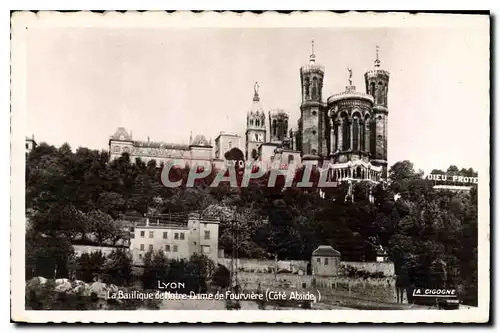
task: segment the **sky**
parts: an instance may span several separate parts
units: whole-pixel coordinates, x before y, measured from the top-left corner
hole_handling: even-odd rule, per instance
[[[81,146],[96,149],[108,149],[108,139],[120,126],[133,131],[133,140],[148,140],[188,144],[190,134],[202,134],[213,141],[220,131],[236,133],[244,137],[247,113],[252,105],[254,82],[258,81],[261,104],[266,111],[275,108],[283,109],[291,115],[289,123],[295,130],[300,113],[300,66],[307,64],[311,48],[311,40],[315,41],[316,62],[325,67],[323,98],[344,90],[348,82],[348,67],[353,69],[352,80],[358,91],[364,91],[364,73],[373,67],[376,45],[380,47],[381,67],[390,72],[388,103],[388,157],[390,165],[401,160],[410,160],[419,168],[427,172],[435,168],[445,169],[450,165],[478,168],[483,159],[475,158],[476,148],[484,143],[485,133],[489,132],[489,43],[488,30],[468,27],[332,28],[195,28],[147,27],[133,28],[99,27],[43,27],[31,28],[26,37],[26,136],[34,135],[37,142],[45,142],[58,146],[66,142],[74,149]]]

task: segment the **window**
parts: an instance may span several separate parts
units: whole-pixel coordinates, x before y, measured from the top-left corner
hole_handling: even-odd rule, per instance
[[[361,138],[360,145],[360,150],[364,151],[365,149],[365,135],[366,135],[365,131],[365,127],[363,123],[360,126],[360,140]]]
[[[294,160],[294,156],[293,155],[289,155],[288,158],[288,164],[292,164],[292,163]]]
[[[134,233],[130,233],[130,238],[133,239],[135,238],[135,234]]]
[[[229,141],[228,146],[230,150],[232,147],[232,141]]]
[[[148,251],[153,251],[153,246],[154,245],[150,244],[148,249],[150,250]]]
[[[185,239],[185,234],[184,233],[180,233],[180,239],[183,240]]]
[[[151,231],[149,233],[149,238],[153,238],[154,237],[154,233],[155,232]]]
[[[174,235],[174,239],[177,240],[179,239],[179,233],[175,233]]]
[[[163,239],[167,239],[168,237],[168,232],[163,232]]]
[[[348,118],[345,118],[342,123],[342,141],[343,145],[342,149],[344,150],[348,150],[350,147],[350,134],[349,125],[347,119]]]
[[[175,245],[173,247],[173,252],[178,252],[178,247],[179,246]]]
[[[165,245],[165,250],[166,252],[170,252],[170,245]]]
[[[317,258],[317,263],[320,263],[321,261],[321,259],[319,258]]]
[[[209,254],[210,252],[210,246],[204,246],[203,245],[202,250],[204,254]]]
[[[307,286],[307,285],[304,281],[302,284],[302,288],[306,288]]]
[[[256,126],[260,126],[260,122],[259,119],[256,119]]]
[[[145,235],[145,231],[141,231],[140,234],[141,237],[144,237]]]
[[[359,128],[359,124],[358,119],[354,119],[352,126],[353,126],[352,130],[353,140],[353,149],[354,151],[358,151],[359,149],[358,145],[359,141],[358,140]]]
[[[305,85],[304,83],[305,89],[305,98],[308,99],[309,99],[309,95],[310,81],[308,77],[305,80]]]
[[[327,265],[328,265],[328,258],[324,258],[324,264]]]
[[[316,77],[313,78],[313,79],[311,95],[312,95],[311,98],[314,99],[318,98],[318,81]]]
[[[115,153],[119,153],[120,151],[120,147],[119,146],[115,146],[114,149]]]
[[[28,143],[25,144],[27,150],[29,147]]]
[[[140,250],[143,251],[144,251],[144,244],[140,244]]]
[[[314,115],[315,117],[317,113],[314,109],[312,112],[313,117]]]
[[[204,231],[204,239],[208,240],[209,238],[210,240],[210,231]]]
[[[142,260],[142,256],[143,257],[141,253],[139,255],[140,260],[141,258]]]

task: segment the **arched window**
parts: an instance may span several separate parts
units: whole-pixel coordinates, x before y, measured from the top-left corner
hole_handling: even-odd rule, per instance
[[[258,120],[257,118],[255,122],[256,126],[260,126],[259,118]]]
[[[253,119],[250,119],[250,125],[253,126]]]
[[[342,149],[344,150],[348,150],[350,147],[350,134],[349,125],[347,117],[346,116],[343,120],[342,125],[342,141],[343,145]]]
[[[316,77],[313,78],[312,89],[312,99],[317,99],[318,97],[318,81]]]
[[[373,82],[371,82],[370,87],[370,93],[374,98],[375,96],[375,83]]]
[[[305,98],[308,99],[309,99],[309,90],[310,82],[308,76],[307,78],[306,76],[304,85],[305,91]]]
[[[352,127],[353,143],[353,147],[351,148],[355,151],[358,151],[359,149],[358,143],[359,144],[358,138],[359,132],[359,120],[360,119],[356,118],[353,120]]]
[[[375,121],[372,121],[370,125],[370,152],[373,154],[375,154],[376,148],[376,125]]]
[[[360,126],[360,149],[358,150],[364,151],[365,149],[365,127],[363,123],[361,123]]]

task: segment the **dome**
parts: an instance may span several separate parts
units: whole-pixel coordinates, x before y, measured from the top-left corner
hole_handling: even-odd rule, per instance
[[[115,133],[111,136],[111,139],[124,141],[124,140],[128,141],[132,140],[132,133],[128,133],[126,129],[123,127],[119,127]]]
[[[360,92],[356,91],[355,86],[347,86],[345,91],[331,95],[332,96],[328,97],[327,102],[329,104],[336,102],[340,100],[344,100],[348,99],[355,100],[362,100],[369,103],[373,104],[374,100],[373,96],[370,95],[363,92]]]
[[[275,118],[289,118],[289,115],[284,110],[280,109],[273,109],[269,111],[269,113],[270,117]]]
[[[201,134],[197,135],[196,135],[194,139],[191,143],[191,145],[204,146],[209,146],[210,144],[209,142],[204,135],[199,135]]]
[[[312,52],[309,57],[309,63],[301,67],[300,72],[301,70],[301,73],[311,72],[324,73],[324,67],[316,63],[316,57],[314,53],[314,41],[312,41]]]

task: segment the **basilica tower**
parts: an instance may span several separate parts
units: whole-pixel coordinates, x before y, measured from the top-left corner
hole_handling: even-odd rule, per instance
[[[288,124],[289,116],[284,110],[278,109],[274,109],[269,112],[269,124],[270,132],[269,134],[271,143],[277,143],[282,144],[288,134]]]
[[[323,155],[327,153],[324,139],[325,123],[322,98],[322,91],[324,75],[324,68],[316,62],[314,51],[314,40],[312,43],[312,52],[309,58],[309,64],[302,66],[300,70],[302,93],[302,100],[300,108],[301,114],[298,124],[299,128],[299,132],[298,147],[301,151],[303,155]]]
[[[382,178],[387,179],[387,152],[388,118],[388,96],[389,72],[380,68],[379,49],[377,45],[376,52],[376,59],[374,63],[374,69],[368,70],[365,74],[365,78],[366,92],[374,98],[374,104],[373,108],[374,118],[371,124],[371,134],[372,132],[370,146],[371,160],[374,165],[382,167]]]
[[[246,141],[246,149],[245,156],[246,160],[253,160],[257,159],[258,155],[259,148],[266,140],[266,134],[265,115],[262,107],[260,103],[260,99],[258,91],[258,83],[256,82],[254,87],[254,91],[253,104],[251,110],[247,114],[247,128],[245,133]]]

